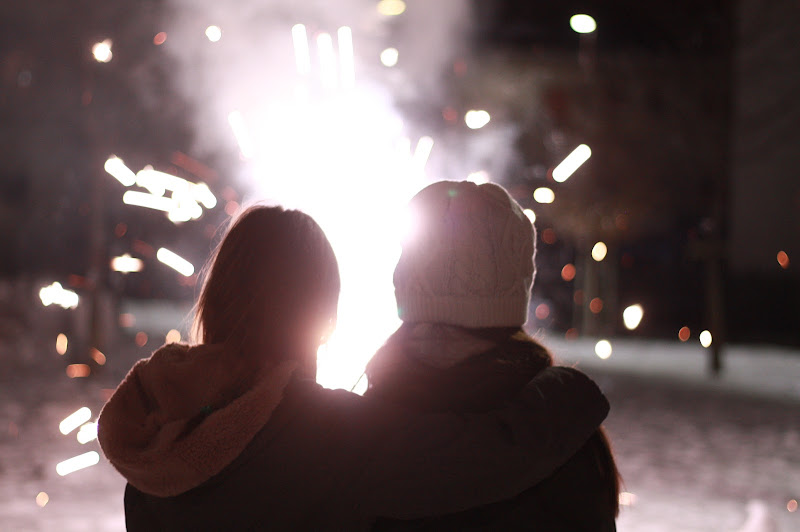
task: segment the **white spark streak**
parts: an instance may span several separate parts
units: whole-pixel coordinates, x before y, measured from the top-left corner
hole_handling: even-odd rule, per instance
[[[82,407],[62,420],[59,425],[59,429],[62,434],[66,435],[88,421],[91,417],[91,410],[87,407]]]
[[[584,162],[590,158],[591,154],[591,150],[587,144],[581,144],[572,151],[553,171],[553,179],[558,182],[563,182],[567,180]]]
[[[179,273],[187,277],[191,276],[194,272],[194,267],[190,262],[171,251],[163,247],[158,249],[157,254],[157,259],[161,262],[177,271]]]
[[[114,155],[111,155],[104,164],[104,170],[115,178],[126,187],[134,185],[136,182],[136,177],[133,171],[129,169],[121,159]]]
[[[169,212],[177,208],[176,202],[171,198],[135,191],[127,191],[123,196],[123,203],[134,206],[138,206],[166,212]]]
[[[292,27],[292,35],[295,53],[296,64],[298,73],[302,75],[310,75],[311,67],[310,55],[306,30],[305,26],[302,24],[297,24]]]
[[[60,462],[56,467],[56,472],[61,476],[65,476],[79,470],[95,465],[99,462],[99,454],[95,451],[91,451]]]

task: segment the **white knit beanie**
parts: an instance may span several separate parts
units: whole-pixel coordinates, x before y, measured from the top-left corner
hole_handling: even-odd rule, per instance
[[[404,243],[402,253],[394,273],[394,283],[399,317],[405,322],[431,322],[477,328],[488,327],[520,326],[526,323],[530,293],[535,273],[535,230],[517,202],[501,187],[491,183],[479,185],[469,182],[442,181],[433,184],[420,191],[409,203],[410,214],[417,229]]]

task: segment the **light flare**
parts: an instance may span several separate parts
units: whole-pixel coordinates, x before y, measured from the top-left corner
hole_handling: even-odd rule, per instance
[[[311,64],[310,53],[308,43],[308,39],[305,25],[301,24],[295,24],[292,28],[292,36],[295,55],[296,66],[297,70],[300,75],[308,75],[311,71]]]
[[[600,358],[604,360],[609,358],[613,351],[611,343],[607,340],[603,339],[597,342],[595,346],[595,354]]]
[[[585,14],[575,14],[570,19],[570,26],[576,33],[585,34],[594,32],[596,30],[597,26],[595,19],[589,15]]]
[[[338,29],[337,34],[339,57],[340,76],[343,89],[350,89],[354,87],[355,81],[354,58],[352,31],[350,27],[344,26]]]
[[[523,210],[523,212],[528,219],[529,219],[532,224],[535,223],[536,219],[536,215],[534,211],[529,208],[527,208]]]
[[[320,70],[320,74],[323,87],[330,90],[335,89],[338,83],[336,54],[334,50],[332,37],[329,33],[323,32],[317,36],[317,48]]]
[[[59,425],[59,431],[65,436],[91,419],[91,410],[87,407],[82,407],[77,410],[62,420]]]
[[[484,110],[469,110],[465,115],[464,119],[467,126],[471,129],[479,129],[485,126],[489,123],[491,118],[489,113]]]
[[[235,110],[228,114],[228,121],[233,131],[235,137],[239,146],[242,157],[246,159],[251,159],[254,155],[254,146],[243,117],[240,111]]]
[[[56,351],[59,355],[63,355],[66,353],[68,346],[68,339],[66,335],[62,333],[59,333],[56,340]]]
[[[122,199],[124,204],[142,207],[160,211],[169,212],[177,209],[177,204],[172,198],[136,191],[129,190],[125,192]]]
[[[484,170],[473,172],[468,175],[467,180],[474,183],[479,185],[489,183],[490,181],[490,176],[488,172]]]
[[[623,312],[623,320],[625,327],[629,330],[633,330],[637,328],[643,319],[643,307],[639,304],[634,304],[625,308]]]
[[[115,178],[126,187],[134,185],[136,182],[136,176],[132,170],[126,166],[123,160],[114,155],[111,155],[104,164],[104,170]]]
[[[183,276],[188,277],[192,275],[195,271],[194,267],[190,262],[168,249],[162,247],[158,249],[156,256],[159,261],[172,268]]]
[[[85,444],[89,442],[93,441],[97,439],[97,423],[93,422],[89,422],[82,425],[76,435],[77,441],[81,444]]]
[[[388,16],[396,16],[400,15],[405,12],[406,8],[406,3],[402,0],[380,0],[376,7],[378,11],[381,15]]]
[[[90,451],[61,462],[56,465],[56,471],[58,475],[65,476],[85,468],[98,464],[100,459],[99,454],[95,451]]]
[[[552,172],[553,179],[557,182],[564,182],[582,165],[591,157],[591,150],[589,146],[585,144],[581,144],[572,151]]]
[[[35,499],[37,506],[42,507],[46,506],[49,501],[49,497],[47,493],[45,492],[39,492],[36,497]]]
[[[124,273],[140,272],[143,267],[143,262],[141,259],[135,258],[126,253],[126,254],[112,258],[110,262],[110,266],[113,271]]]
[[[399,51],[395,48],[391,47],[383,50],[380,54],[380,60],[383,65],[387,67],[394,67],[398,63],[399,57]]]
[[[211,25],[206,28],[205,33],[206,36],[210,42],[215,43],[219,41],[222,36],[222,32],[220,28],[215,25]]]
[[[540,187],[535,189],[533,193],[533,199],[538,203],[544,204],[548,204],[552,203],[555,199],[555,195],[552,189],[545,187]]]
[[[699,340],[702,346],[706,348],[710,347],[712,343],[712,336],[711,332],[707,330],[703,330],[699,335]]]
[[[109,39],[105,39],[104,41],[100,42],[94,44],[92,48],[92,53],[96,61],[103,63],[107,63],[111,60],[113,56],[111,48],[112,46],[112,41]]]
[[[65,309],[68,309],[77,307],[79,303],[79,297],[76,292],[63,288],[59,282],[55,282],[50,285],[40,288],[39,295],[41,301],[44,306],[48,306],[55,304],[60,306]]]
[[[595,261],[600,262],[604,260],[607,255],[608,250],[607,246],[604,242],[600,241],[595,243],[591,251],[591,256]]]

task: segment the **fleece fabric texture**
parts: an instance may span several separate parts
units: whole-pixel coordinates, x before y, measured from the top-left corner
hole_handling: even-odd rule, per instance
[[[368,366],[369,387],[366,397],[407,406],[421,413],[452,411],[460,413],[479,412],[493,409],[509,400],[532,378],[551,364],[550,356],[540,345],[524,341],[510,340],[480,352],[487,340],[471,336],[467,331],[451,329],[446,338],[461,338],[454,344],[472,354],[455,363],[443,364],[440,350],[443,340],[441,326],[425,327],[420,324],[406,324],[380,349]],[[611,532],[616,530],[613,506],[615,496],[613,479],[617,471],[606,469],[610,448],[599,430],[563,465],[545,480],[506,500],[461,512],[413,520],[379,519],[374,529],[382,531],[407,530],[504,530],[592,532]],[[429,363],[438,359],[438,367]],[[444,360],[453,360],[453,356],[445,356]]]
[[[101,444],[112,462],[129,481],[124,498],[127,530],[368,530],[379,515],[408,519],[444,512],[449,513],[511,497],[551,473],[583,444],[605,417],[609,406],[595,384],[580,372],[567,368],[547,369],[520,390],[512,404],[491,412],[470,415],[438,414],[420,415],[340,390],[327,390],[295,373],[283,387],[284,376],[292,371],[288,367],[258,375],[246,364],[228,366],[210,356],[215,347],[169,348],[133,370],[104,410],[100,425]],[[225,409],[252,394],[260,396],[266,405],[250,417]],[[175,377],[146,370],[164,356],[175,357]],[[215,413],[228,420],[213,421],[219,430],[202,427]],[[182,363],[198,367],[182,374]],[[245,441],[243,449],[230,461],[226,460]],[[191,385],[184,381],[190,374],[197,379]],[[281,397],[276,407],[271,407],[277,395]],[[205,388],[219,390],[207,396]],[[225,459],[215,456],[220,448]]]
[[[431,322],[472,327],[495,327],[520,326],[526,322],[531,288],[534,280],[535,230],[517,202],[502,187],[490,183],[479,185],[469,182],[442,181],[429,185],[412,198],[408,208],[418,230],[405,239],[401,255],[394,273],[394,283],[399,317],[405,322]]]

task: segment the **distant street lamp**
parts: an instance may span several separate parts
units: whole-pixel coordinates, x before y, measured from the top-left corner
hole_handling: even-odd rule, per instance
[[[575,14],[570,19],[570,26],[575,32],[583,34],[591,33],[595,31],[597,27],[596,22],[593,17],[585,14]]]

